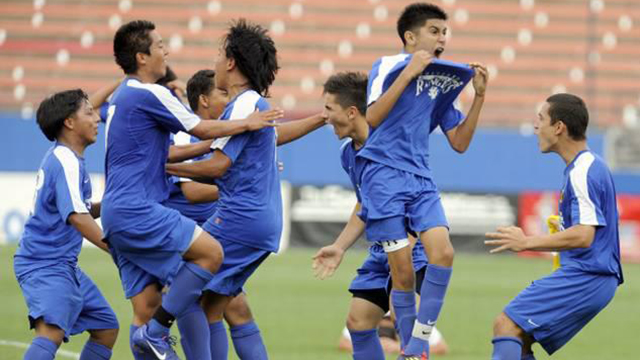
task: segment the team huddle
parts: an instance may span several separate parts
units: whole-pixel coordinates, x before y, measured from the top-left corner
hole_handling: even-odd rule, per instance
[[[399,342],[399,359],[429,359],[435,328],[451,277],[454,257],[446,216],[429,167],[429,135],[439,128],[455,151],[463,154],[470,146],[485,99],[489,74],[481,63],[459,64],[440,59],[447,45],[447,14],[435,4],[417,3],[405,7],[396,24],[404,51],[376,60],[368,76],[359,72],[334,73],[324,84],[322,113],[303,119],[278,123],[284,114],[266,101],[279,68],[275,43],[264,28],[241,19],[232,23],[221,42],[213,69],[203,69],[192,76],[184,87],[177,86],[165,61],[168,53],[152,21],[135,20],[119,27],[113,42],[115,61],[127,76],[102,95],[90,97],[80,89],[59,92],[41,101],[36,120],[46,138],[55,143],[46,154],[38,172],[34,205],[14,258],[14,270],[29,310],[28,319],[36,334],[23,359],[53,359],[61,343],[74,334],[90,332],[79,359],[110,359],[120,329],[116,315],[91,279],[77,265],[83,237],[109,254],[117,267],[124,292],[133,309],[129,341],[133,359],[178,359],[170,329],[176,321],[187,360],[227,359],[229,350],[225,320],[239,359],[268,359],[267,349],[252,315],[243,286],[269,255],[278,251],[283,222],[277,147],[297,140],[328,123],[342,143],[340,161],[355,190],[357,200],[347,224],[334,243],[319,249],[313,260],[314,272],[320,280],[333,275],[347,250],[363,235],[369,243],[369,254],[348,289],[352,297],[346,324],[354,360],[385,360],[378,326],[389,310]],[[517,227],[504,227],[486,235],[491,252],[532,250],[561,252],[559,269],[530,285],[505,307],[494,323],[493,356],[495,360],[535,359],[531,347],[537,341],[550,355],[563,346],[610,302],[622,281],[615,190],[610,171],[601,158],[587,148],[585,135],[589,116],[584,101],[572,94],[555,94],[548,98],[533,123],[541,152],[557,152],[567,164],[556,233],[543,236],[527,236]],[[91,203],[91,184],[83,159],[84,150],[97,140],[99,121],[106,122],[105,191],[101,203]],[[466,115],[455,106],[456,98],[469,81],[476,95]],[[94,221],[100,216],[102,228]]]

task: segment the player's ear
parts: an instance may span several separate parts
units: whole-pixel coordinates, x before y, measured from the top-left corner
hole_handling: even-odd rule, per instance
[[[208,108],[209,108],[210,104],[209,103],[209,99],[205,96],[202,94],[200,94],[198,98],[199,106],[199,107]]]
[[[146,62],[147,54],[145,54],[141,52],[137,52],[135,56],[136,57],[136,61],[139,67],[141,65],[146,65]]]
[[[554,130],[555,135],[560,135],[562,132],[567,130],[566,124],[561,120],[557,120],[555,124],[555,132]]]
[[[63,127],[68,129],[69,130],[73,130],[75,122],[75,118],[74,116],[70,116],[66,118],[63,123]]]
[[[232,71],[236,66],[235,59],[231,58],[227,58],[227,71]]]
[[[416,37],[414,33],[412,31],[408,30],[404,32],[404,37],[406,45],[415,45],[416,41]]]

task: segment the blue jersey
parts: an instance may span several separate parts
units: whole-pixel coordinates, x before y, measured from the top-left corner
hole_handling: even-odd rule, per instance
[[[360,184],[364,160],[357,158],[357,154],[360,149],[356,150],[354,147],[353,141],[349,139],[342,144],[340,152],[341,164],[343,169],[348,175],[353,187],[354,187],[355,193],[359,203],[361,203]]]
[[[268,127],[260,130],[217,139],[211,145],[213,151],[222,151],[233,163],[222,177],[216,180],[220,195],[217,212],[205,224],[204,229],[215,236],[256,248],[273,252],[278,250],[282,227],[282,203],[276,155],[277,134],[274,128]],[[256,110],[264,111],[269,108],[268,102],[253,90],[247,90],[228,103],[222,115],[221,120],[245,119]]]
[[[200,225],[213,215],[217,207],[216,202],[198,203],[192,203],[184,196],[180,184],[192,181],[191,179],[173,176],[169,176],[170,185],[169,192],[169,198],[162,204],[178,211],[183,215],[195,221]],[[199,139],[183,132],[179,132],[173,136],[173,145],[183,145],[200,141]],[[211,154],[208,154],[189,160],[187,162],[202,160],[209,158]]]
[[[411,81],[404,90],[387,116],[380,125],[371,131],[365,147],[359,152],[358,156],[401,170],[409,172],[429,179],[431,175],[429,165],[429,135],[438,125],[445,133],[459,125],[463,118],[463,114],[452,105],[458,94],[473,75],[473,71],[470,67],[439,60],[435,60],[425,70],[423,74]],[[383,57],[375,62],[369,76],[367,102],[369,106],[379,99],[382,94],[390,87],[401,72],[410,62],[413,55],[402,53],[397,55]]]
[[[74,213],[88,213],[90,208],[91,188],[90,179],[85,167],[84,160],[76,155],[72,150],[61,144],[57,143],[47,151],[38,171],[33,209],[26,223],[14,260],[16,272],[18,276],[33,270],[55,264],[68,263],[75,266],[82,244],[82,236],[75,227],[68,224],[68,217]]]
[[[602,159],[590,151],[586,150],[578,154],[574,160],[566,167],[564,174],[564,182],[559,205],[562,229],[567,229],[576,225],[590,225],[596,228],[594,239],[590,247],[583,249],[572,249],[561,252],[561,266],[578,268],[589,273],[616,275],[620,284],[624,281],[620,261],[620,249],[618,227],[618,215],[615,189],[611,173]]]
[[[169,184],[165,171],[165,164],[167,159],[170,138],[168,134],[180,131],[189,131],[199,123],[200,119],[175,98],[167,88],[154,84],[145,84],[134,78],[127,78],[114,92],[108,111],[106,129],[106,155],[105,166],[106,186],[102,204],[102,222],[107,236],[111,232],[127,229],[135,225],[138,216],[143,216],[148,213],[150,207],[167,199],[169,195]]]

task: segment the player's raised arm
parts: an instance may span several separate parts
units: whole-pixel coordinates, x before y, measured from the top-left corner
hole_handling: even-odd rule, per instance
[[[278,126],[274,121],[283,117],[283,111],[279,109],[273,109],[260,112],[256,112],[252,114],[244,120],[225,121],[211,120],[201,120],[200,123],[187,132],[201,139],[210,139],[235,135],[247,131],[253,131],[261,129],[265,127],[273,127]]]
[[[99,109],[106,102],[109,97],[116,89],[121,83],[123,79],[119,79],[110,84],[98,90],[94,93],[89,96],[89,101],[92,105],[94,109]]]
[[[278,138],[277,145],[280,146],[296,140],[321,127],[326,124],[326,118],[320,113],[304,119],[290,121],[279,125],[277,129]]]
[[[496,232],[486,233],[486,237],[493,240],[486,240],[485,244],[491,246],[498,246],[489,252],[496,253],[508,250],[518,252],[527,250],[542,251],[561,251],[565,250],[590,247],[593,241],[595,234],[595,227],[588,225],[575,225],[568,229],[552,234],[536,236],[526,236],[520,227],[499,227]]]
[[[396,102],[407,86],[414,78],[421,74],[430,63],[433,58],[431,54],[423,50],[419,50],[414,53],[408,65],[406,66],[388,89],[368,107],[366,114],[367,123],[374,128],[378,127],[387,116],[391,109],[395,106]]]
[[[488,81],[488,72],[485,66],[479,63],[470,63],[469,65],[476,71],[473,80],[473,85],[475,92],[474,100],[465,120],[458,126],[446,132],[446,135],[450,145],[456,152],[461,153],[465,152],[468,148],[476,128],[481,110],[484,103],[486,89]]]
[[[344,254],[357,240],[364,232],[365,227],[364,223],[357,214],[361,209],[361,204],[358,202],[355,206],[347,223],[338,237],[333,244],[323,247],[314,255],[312,267],[314,271],[315,276],[322,279],[332,276],[339,266],[343,258]]]

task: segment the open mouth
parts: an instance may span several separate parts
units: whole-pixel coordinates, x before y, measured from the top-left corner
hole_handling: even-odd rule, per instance
[[[436,57],[440,57],[440,55],[444,52],[444,48],[440,47],[438,48],[436,48],[435,52],[434,50],[434,54]]]

